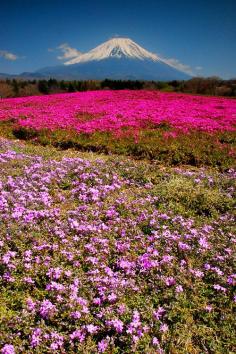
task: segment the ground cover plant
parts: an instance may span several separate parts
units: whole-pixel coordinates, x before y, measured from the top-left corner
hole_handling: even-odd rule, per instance
[[[109,91],[103,90],[66,94],[58,94],[45,96],[4,99],[0,101],[0,129],[6,136],[29,140],[45,145],[49,144],[63,148],[74,147],[78,149],[109,153],[124,154],[174,165],[184,163],[198,166],[203,165],[219,166],[223,168],[231,167],[235,162],[236,140],[236,100],[217,97],[208,97],[153,91]]]
[[[2,139],[0,145],[0,283],[1,292],[0,319],[0,350],[2,354],[30,353],[233,353],[236,347],[234,313],[236,300],[235,287],[235,182],[236,172],[233,168],[222,171],[214,168],[174,167],[163,167],[154,162],[134,161],[124,157],[79,153],[71,150],[61,151],[48,147],[35,146]]]

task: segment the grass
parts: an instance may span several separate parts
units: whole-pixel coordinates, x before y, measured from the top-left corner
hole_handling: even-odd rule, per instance
[[[156,192],[159,197],[158,205],[162,202],[174,211],[183,215],[194,216],[198,215],[203,216],[212,216],[229,211],[233,206],[232,198],[228,197],[224,190],[223,186],[219,183],[209,189],[209,185],[205,185],[199,184],[192,180],[186,177],[174,175],[166,181],[161,181],[156,187]]]
[[[165,134],[169,132],[170,127],[163,122],[156,130],[150,128],[135,132],[129,129],[117,134],[106,132],[96,132],[92,134],[79,134],[72,130],[57,130],[53,131],[45,130],[37,131],[32,129],[16,126],[14,122],[5,121],[0,123],[0,127],[1,135],[10,138],[15,138],[32,142],[34,144],[53,146],[62,149],[74,149],[82,151],[88,151],[107,154],[114,154],[134,157],[136,159],[145,159],[172,166],[180,165],[205,166],[211,166],[226,169],[235,166],[236,148],[236,132],[226,132],[211,134],[205,132],[193,131],[188,134],[180,133],[175,137]]]

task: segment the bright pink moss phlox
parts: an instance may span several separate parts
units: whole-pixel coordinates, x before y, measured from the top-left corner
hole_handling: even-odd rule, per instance
[[[57,94],[53,95],[6,99],[0,100],[0,120],[14,119],[22,126],[33,128],[38,130],[46,128],[51,130],[60,129],[74,129],[78,132],[82,132],[89,133],[97,131],[118,131],[124,128],[141,129],[145,127],[157,126],[162,122],[166,122],[175,129],[185,132],[192,129],[210,132],[219,131],[230,131],[235,130],[236,120],[236,100],[217,97],[207,97],[173,93],[165,93],[157,91],[133,91],[125,90],[123,91],[91,91],[79,93]]]

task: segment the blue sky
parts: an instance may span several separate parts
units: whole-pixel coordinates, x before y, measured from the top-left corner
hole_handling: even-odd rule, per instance
[[[85,52],[115,35],[129,37],[148,50],[167,58],[174,59],[190,68],[196,74],[204,76],[211,76],[215,75],[225,78],[236,77],[236,0],[215,1],[211,0],[186,1],[182,0],[121,0],[117,1],[106,0],[0,0],[0,73],[19,73],[25,71],[33,71],[46,66],[57,65],[62,62],[57,57],[63,54],[58,48],[62,43],[67,43],[69,47]]]

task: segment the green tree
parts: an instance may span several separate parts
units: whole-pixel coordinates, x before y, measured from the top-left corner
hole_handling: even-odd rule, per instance
[[[38,83],[38,89],[41,93],[46,94],[50,93],[49,92],[49,88],[47,80],[39,80]]]

